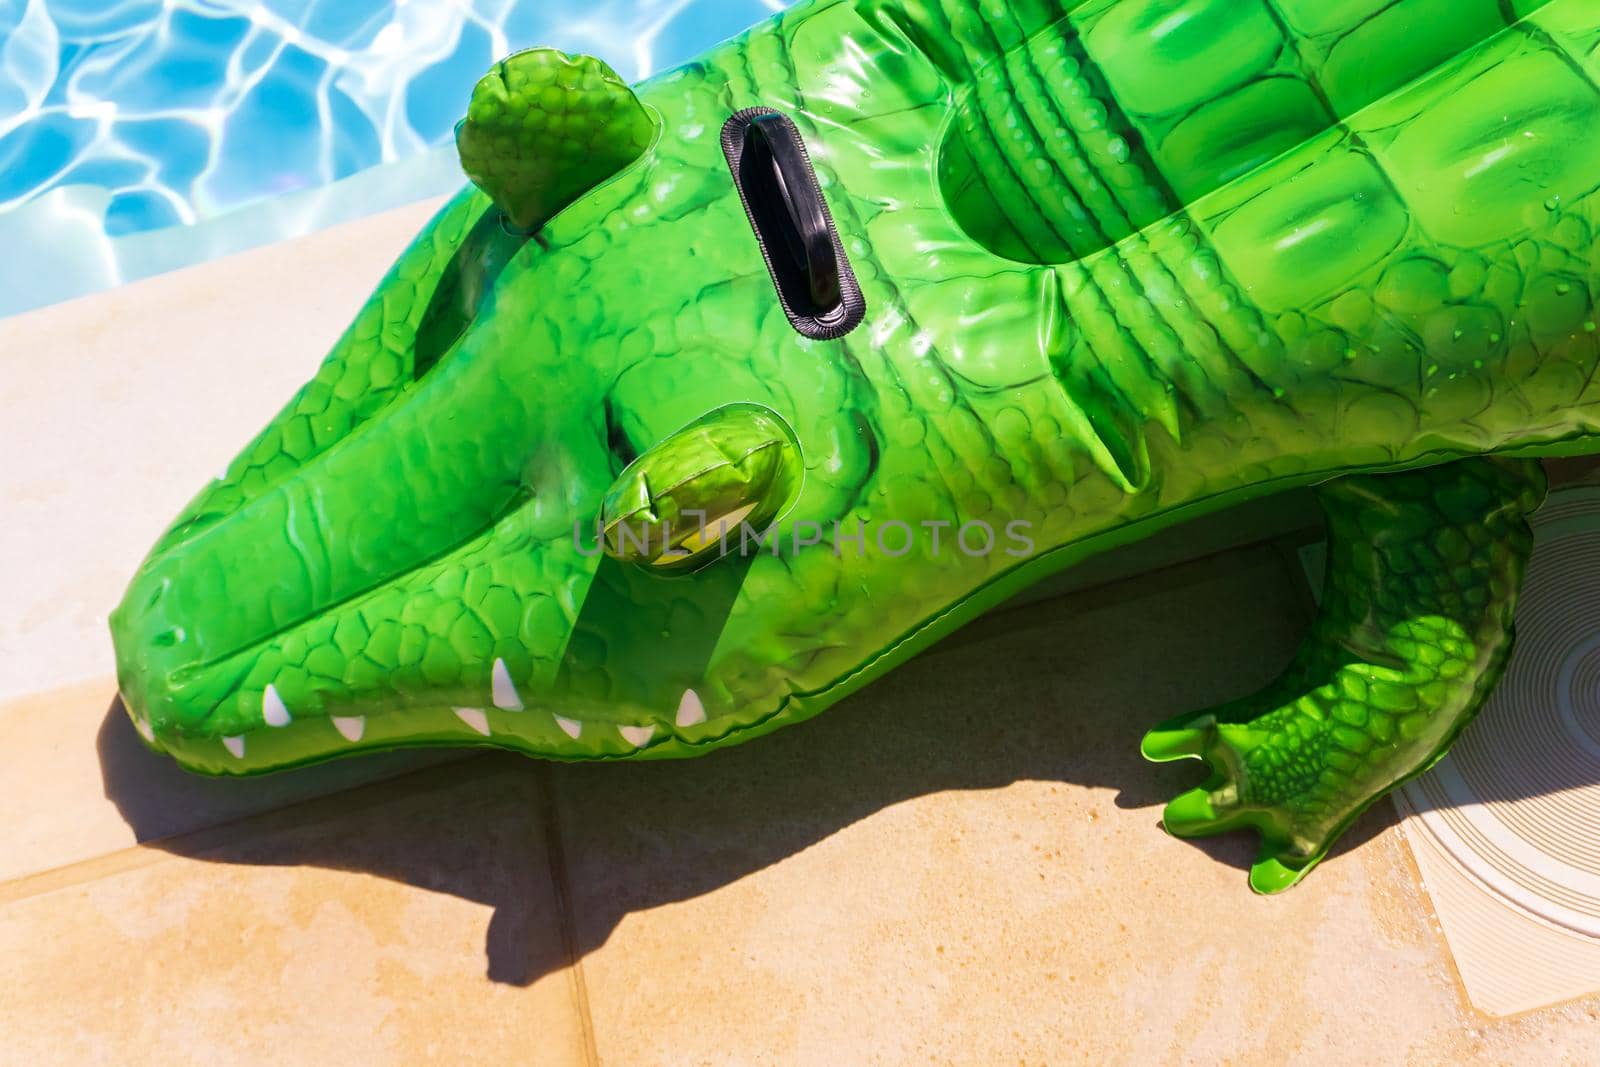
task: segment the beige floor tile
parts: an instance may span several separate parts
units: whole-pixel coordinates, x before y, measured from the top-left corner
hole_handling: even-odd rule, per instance
[[[0,319],[0,351],[19,372],[0,376],[0,451],[8,460],[0,469],[0,580],[8,607],[0,618],[0,702],[113,675],[105,620],[145,551],[182,507],[311,375],[393,260],[439,204],[431,201],[27,314]]]
[[[460,757],[451,750],[378,754],[247,780],[206,779],[183,771],[172,760],[146,750],[119,705],[114,704],[115,685],[108,681],[69,687],[0,705],[0,791],[7,799],[7,817],[0,821],[0,883],[79,862],[138,843],[189,832]]]
[[[812,723],[696,763],[561,769],[556,778],[579,943],[602,1061],[615,1064],[1098,1063],[1465,1062],[1575,1062],[1600,1039],[1600,1014],[1592,1002],[1493,1025],[1469,1014],[1388,806],[1379,806],[1311,880],[1283,898],[1252,897],[1242,869],[1253,845],[1237,836],[1196,847],[1159,831],[1159,803],[1196,780],[1198,768],[1145,766],[1135,752],[1140,732],[1164,717],[1254,688],[1285,662],[1304,623],[1305,605],[1286,556],[1263,548],[996,615]]]
[[[1288,657],[1306,610],[1275,550],[1249,550],[994,616],[812,724],[696,763],[554,769],[491,756],[352,789],[444,756],[374,757],[244,783],[198,780],[144,751],[115,712],[104,618],[143,551],[178,508],[307,377],[383,271],[436,205],[427,203],[0,323],[0,346],[30,370],[2,379],[0,573],[9,606],[0,626],[0,1062],[582,1062],[593,1040],[606,1063],[1107,1062],[1276,1062],[1288,1054],[1347,1062],[1585,1062],[1600,1040],[1600,1009],[1593,1000],[1492,1024],[1467,1012],[1404,847],[1380,807],[1315,878],[1287,898],[1260,901],[1245,890],[1241,839],[1195,847],[1162,836],[1158,804],[1194,779],[1193,769],[1145,767],[1135,754],[1139,732],[1162,717],[1252,688]],[[1058,589],[1217,549],[1241,535],[1227,518],[1096,564]],[[559,790],[563,847],[546,856],[538,781]],[[1303,522],[1304,500],[1248,520],[1272,530]],[[592,1039],[583,1026],[586,987],[599,1023]],[[569,929],[556,902],[564,890],[574,899]]]
[[[7,609],[0,615],[0,792],[8,817],[0,822],[0,881],[76,862],[150,838],[189,831],[438,760],[439,756],[384,757],[242,784],[201,782],[146,754],[125,721],[107,713],[116,689],[106,618],[142,555],[180,508],[309,376],[393,259],[438,205],[429,202],[0,322],[0,351],[26,371],[0,377],[0,452],[10,460],[0,468],[0,581]]]
[[[583,1063],[586,1046],[578,993],[552,884],[533,769],[526,761],[492,755],[427,771],[151,848],[139,849],[0,888],[0,1062],[22,1064],[339,1063]]]

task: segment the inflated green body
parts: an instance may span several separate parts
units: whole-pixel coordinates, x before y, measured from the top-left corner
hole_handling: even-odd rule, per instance
[[[510,122],[513,135],[462,133],[463,157],[519,225],[471,186],[447,206],[398,263],[315,378],[176,522],[141,569],[113,622],[125,700],[142,733],[189,768],[247,774],[377,747],[484,742],[557,759],[688,757],[810,717],[1042,575],[1196,515],[1283,489],[1476,457],[1600,452],[1600,344],[1593,296],[1600,284],[1600,0],[1011,0],[810,0],[636,91],[642,111],[597,73],[585,85],[608,101],[595,128],[620,132],[568,150],[569,166],[597,171],[580,192],[550,186],[549,167],[494,170],[495,152],[539,155],[571,123],[540,124],[537,97],[485,108],[480,123]],[[787,322],[718,141],[730,115],[758,104],[784,112],[800,130],[868,309],[863,325],[838,341],[807,340]],[[596,546],[596,526],[654,511],[639,472],[662,502],[779,514],[771,548],[680,566]],[[1504,654],[1471,624],[1459,653],[1486,690]],[[1515,585],[1475,551],[1463,566],[1507,619]],[[695,457],[725,437],[745,443],[698,468]],[[1397,754],[1383,789],[1419,763]],[[1495,525],[1442,507],[1440,523]],[[582,147],[625,143],[613,160]],[[1434,756],[1458,725],[1425,744]]]

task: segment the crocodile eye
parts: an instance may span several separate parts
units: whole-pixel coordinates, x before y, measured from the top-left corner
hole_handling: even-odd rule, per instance
[[[719,556],[724,532],[736,543],[742,526],[763,531],[794,500],[800,486],[802,465],[799,449],[787,425],[771,410],[754,404],[736,404],[714,410],[648,449],[622,471],[604,498],[601,511],[604,552],[615,559],[666,571],[693,570]]]
[[[498,63],[474,88],[467,116],[457,127],[457,145],[463,172],[497,204],[512,229],[525,236],[539,229],[577,199],[630,166],[646,152],[658,132],[658,120],[608,65],[590,56],[572,56],[547,48],[519,52]]]

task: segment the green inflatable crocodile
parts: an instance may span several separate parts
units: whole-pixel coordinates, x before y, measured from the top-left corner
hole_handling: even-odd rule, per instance
[[[112,619],[124,702],[146,741],[195,771],[242,775],[394,746],[487,744],[556,759],[682,758],[750,739],[817,713],[1042,576],[1194,516],[1293,487],[1317,485],[1332,539],[1321,617],[1282,678],[1257,695],[1170,721],[1143,741],[1150,760],[1203,759],[1211,777],[1167,806],[1164,825],[1179,836],[1253,827],[1264,841],[1250,884],[1274,892],[1304,877],[1358,812],[1442,755],[1502,673],[1544,457],[1600,451],[1600,346],[1594,302],[1600,265],[1600,0],[809,0],[690,64],[630,90],[599,62],[541,50],[513,55],[478,85],[457,139],[472,180],[402,256],[315,377],[161,537]]]

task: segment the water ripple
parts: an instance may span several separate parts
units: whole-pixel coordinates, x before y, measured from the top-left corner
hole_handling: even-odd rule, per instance
[[[104,204],[103,231],[109,239],[203,221],[243,205],[327,184],[382,163],[405,159],[447,142],[475,81],[496,57],[540,43],[600,55],[631,81],[677,63],[786,6],[786,0],[0,0],[0,229],[7,213],[58,190],[82,204]],[[98,187],[90,194],[71,193],[74,186]]]

